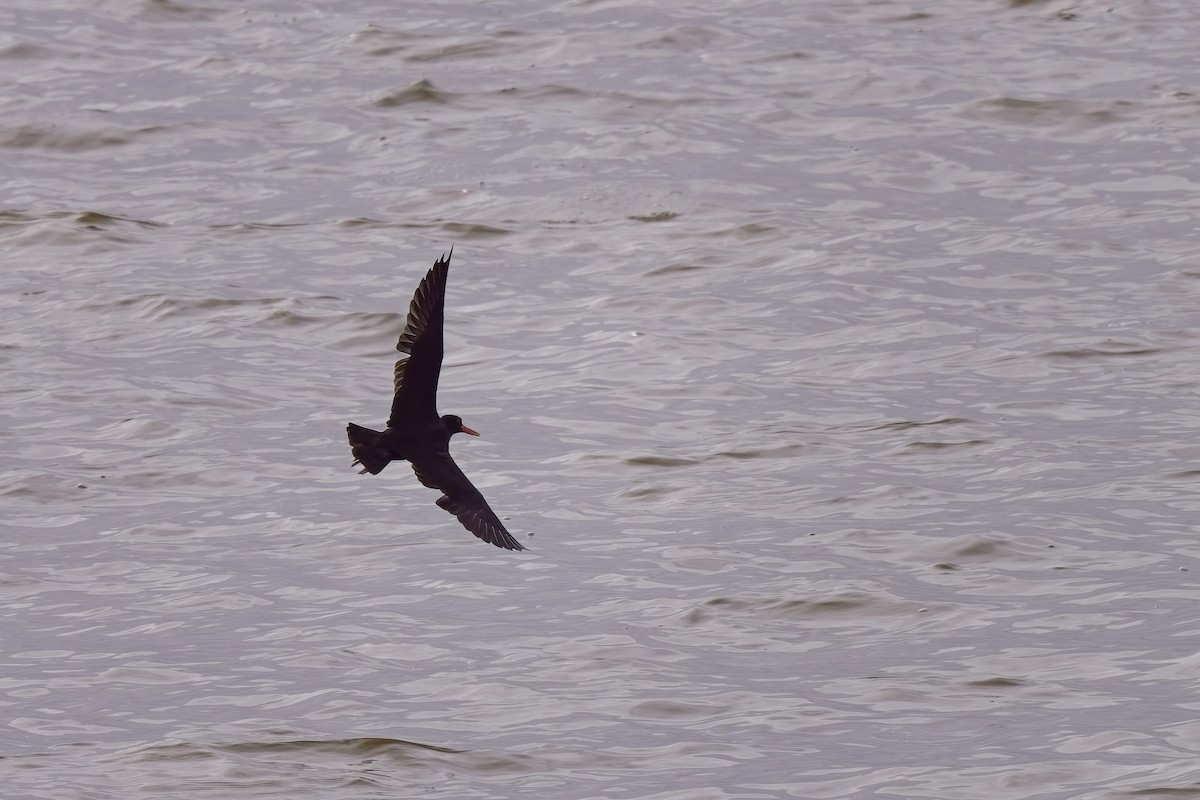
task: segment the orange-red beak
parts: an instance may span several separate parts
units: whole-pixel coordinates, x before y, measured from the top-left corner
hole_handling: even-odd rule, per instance
[[[481,436],[478,432],[464,425],[461,426],[461,431],[469,435],[476,436]]]

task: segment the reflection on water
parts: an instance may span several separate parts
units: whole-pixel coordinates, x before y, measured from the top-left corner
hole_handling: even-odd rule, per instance
[[[1135,9],[1007,2],[913,12],[894,4],[642,8],[619,3],[412,7],[402,20],[384,5],[224,8],[175,3],[82,9],[28,4],[6,8],[0,53],[14,86],[0,141],[8,182],[1,207],[5,465],[0,481],[8,534],[0,550],[0,598],[11,622],[2,641],[0,773],[13,797],[614,797],[671,799],[799,797],[1065,798],[1194,793],[1197,727],[1181,700],[1193,679],[1195,426],[1196,254],[1190,137],[1195,101],[1177,76],[1196,57],[1179,2],[1143,19]],[[404,473],[359,481],[344,445],[344,423],[377,414],[413,284],[448,245],[456,245],[440,410],[465,416],[484,437],[454,444],[454,455],[532,553],[517,555],[477,545]]]

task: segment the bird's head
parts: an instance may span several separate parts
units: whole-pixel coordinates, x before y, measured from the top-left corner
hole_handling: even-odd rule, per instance
[[[461,418],[456,415],[445,415],[440,418],[448,431],[451,435],[461,432],[474,436],[480,436],[478,432],[464,425]]]

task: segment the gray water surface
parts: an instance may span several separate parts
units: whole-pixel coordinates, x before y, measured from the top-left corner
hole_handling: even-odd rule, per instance
[[[3,364],[0,581],[0,778],[7,798],[517,798],[699,800],[787,798],[1099,799],[1200,796],[1198,564],[1200,248],[1197,243],[1199,23],[1189,2],[686,2],[306,3],[22,2],[1,9],[0,358]],[[455,457],[530,553],[507,553],[472,538],[401,463],[372,478],[351,469],[345,422],[379,427],[387,415],[394,348],[413,289],[435,257],[453,245],[440,406],[484,434],[452,445]]]

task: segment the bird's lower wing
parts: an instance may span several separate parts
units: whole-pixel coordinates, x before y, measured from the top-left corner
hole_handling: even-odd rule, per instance
[[[465,528],[480,539],[501,548],[512,550],[521,550],[525,549],[506,529],[480,493],[446,452],[411,462],[418,480],[425,486],[441,490],[444,495],[437,500],[437,505],[455,515]]]

